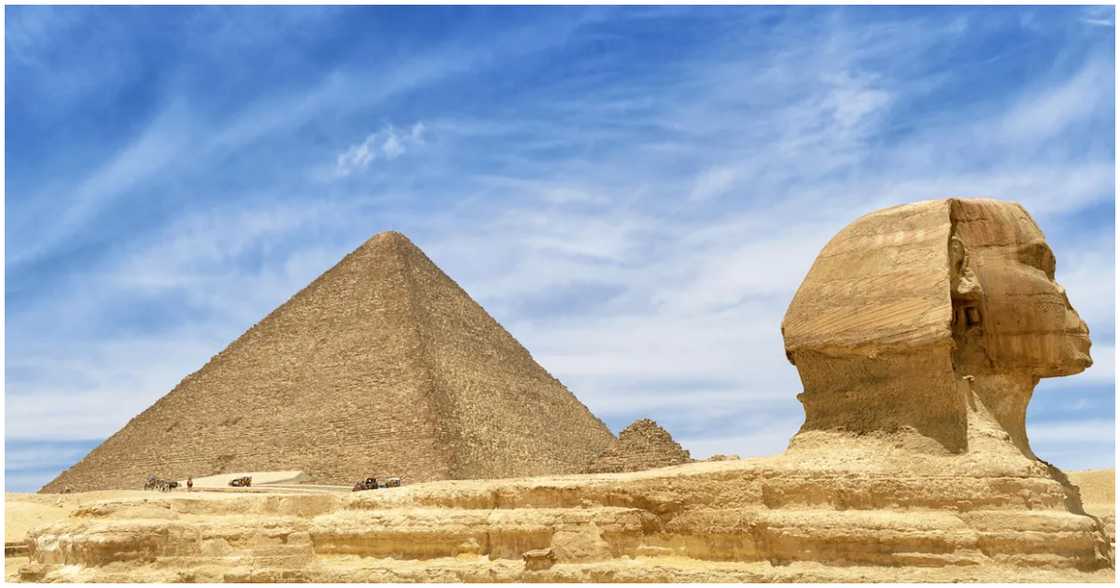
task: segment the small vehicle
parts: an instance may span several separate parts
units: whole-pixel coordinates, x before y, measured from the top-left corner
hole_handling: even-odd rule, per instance
[[[354,492],[379,489],[378,483],[375,478],[370,477],[363,481],[359,481],[353,486],[352,491]]]
[[[245,477],[236,478],[230,481],[229,484],[232,487],[251,487],[251,476],[243,476]]]
[[[370,477],[363,481],[360,481],[354,484],[352,491],[355,492],[369,490],[373,490],[381,488],[393,488],[401,486],[401,479],[398,477],[394,477],[386,478],[383,482],[379,483],[375,478]]]
[[[144,488],[146,490],[158,490],[162,492],[170,491],[179,486],[177,481],[162,480],[153,475],[147,479]]]

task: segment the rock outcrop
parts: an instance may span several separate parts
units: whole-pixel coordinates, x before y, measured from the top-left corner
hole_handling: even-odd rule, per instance
[[[692,462],[689,452],[673,440],[670,434],[651,419],[639,419],[620,432],[618,439],[593,460],[586,469],[586,473],[607,473],[630,472]]]
[[[80,461],[42,489],[49,492],[141,487],[149,474],[175,480],[238,471],[303,470],[310,482],[346,484],[368,477],[400,476],[408,483],[442,479],[494,478],[578,472],[615,439],[605,425],[536,362],[518,342],[402,234],[384,232],[372,238],[270,314]]]
[[[888,459],[880,470],[855,471],[842,461],[801,463],[782,457],[694,464],[630,473],[477,481],[443,481],[359,494],[317,495],[238,495],[196,492],[88,504],[68,520],[32,532],[28,579],[40,581],[191,581],[426,582],[504,581],[691,582],[1023,581],[1108,582],[1114,575],[1102,559],[1096,521],[1064,510],[1065,490],[1052,479],[962,475],[945,456],[936,456],[901,476],[894,469],[906,462]]]
[[[53,581],[386,581],[855,582],[860,581],[1113,582],[1113,552],[1105,522],[1085,512],[1078,486],[1031,451],[1022,417],[1037,378],[1073,374],[1090,365],[1088,332],[1053,279],[1054,262],[1040,231],[1021,206],[998,201],[953,199],[913,204],[872,213],[847,226],[821,253],[795,297],[783,324],[787,354],[801,374],[806,421],[783,456],[694,463],[637,472],[476,481],[441,481],[359,495],[167,497],[91,505],[67,520],[31,532],[26,579]]]

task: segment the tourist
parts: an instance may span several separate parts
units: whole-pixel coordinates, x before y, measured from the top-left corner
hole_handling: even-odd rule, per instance
[[[188,479],[186,483],[188,492],[191,492],[193,488],[193,478],[190,476],[188,476]]]

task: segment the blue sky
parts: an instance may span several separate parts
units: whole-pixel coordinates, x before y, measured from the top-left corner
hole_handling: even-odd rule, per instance
[[[717,453],[764,455],[780,452],[802,421],[797,372],[786,360],[778,327],[787,304],[820,248],[844,225],[866,212],[896,203],[949,196],[985,195],[1018,200],[1036,217],[1058,257],[1057,277],[1091,328],[1095,366],[1080,376],[1042,381],[1031,405],[1027,427],[1037,454],[1064,468],[1112,467],[1114,460],[1114,15],[1112,7],[895,8],[793,7],[658,8],[220,7],[6,7],[6,489],[33,491],[140,412],[245,330],[375,232],[402,230],[616,432],[638,417],[654,417],[698,458]]]

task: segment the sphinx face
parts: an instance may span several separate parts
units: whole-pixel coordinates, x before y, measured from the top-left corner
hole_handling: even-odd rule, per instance
[[[1092,364],[1088,328],[1071,305],[1064,290],[1054,279],[1055,259],[1039,228],[1022,207],[1012,203],[987,200],[963,200],[955,202],[954,217],[955,225],[968,256],[968,264],[982,290],[978,315],[965,319],[978,321],[982,327],[984,349],[995,370],[1025,371],[1036,377],[1064,376],[1079,373]]]

